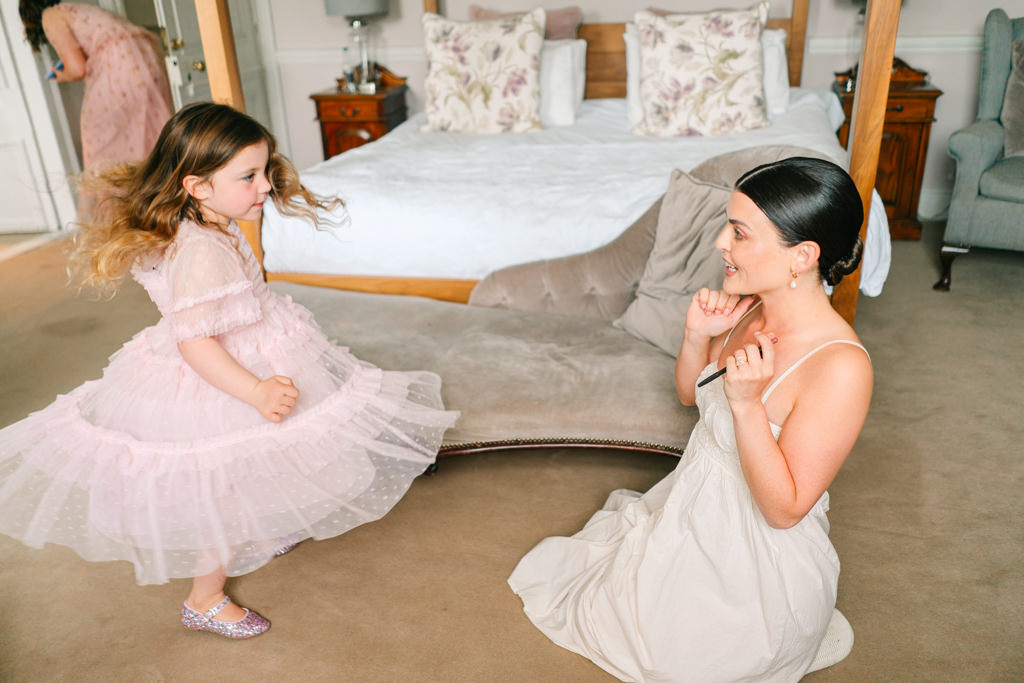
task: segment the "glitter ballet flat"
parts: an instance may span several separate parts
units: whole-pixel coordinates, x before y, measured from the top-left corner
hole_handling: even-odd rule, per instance
[[[270,628],[270,622],[254,611],[244,608],[246,614],[238,620],[231,622],[218,621],[213,618],[226,607],[231,601],[229,597],[225,597],[219,604],[204,613],[199,612],[191,608],[187,604],[183,604],[182,617],[182,625],[189,630],[212,632],[225,637],[237,639],[249,638],[262,634]]]
[[[280,557],[287,554],[293,550],[298,544],[297,542],[284,545],[277,548],[274,552],[274,557]]]

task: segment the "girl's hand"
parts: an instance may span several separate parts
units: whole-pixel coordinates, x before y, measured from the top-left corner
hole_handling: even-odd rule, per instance
[[[761,396],[774,374],[774,351],[773,344],[779,340],[772,332],[755,332],[755,343],[745,345],[726,358],[726,372],[724,376],[724,392],[731,405],[747,402],[760,402]]]
[[[253,389],[253,396],[252,405],[257,408],[263,417],[272,422],[279,423],[290,413],[299,395],[299,391],[294,386],[290,378],[282,376],[274,376],[268,379],[259,381]]]
[[[742,298],[738,295],[703,288],[694,294],[687,312],[685,325],[686,333],[710,338],[717,336],[731,329],[753,303],[753,297]]]

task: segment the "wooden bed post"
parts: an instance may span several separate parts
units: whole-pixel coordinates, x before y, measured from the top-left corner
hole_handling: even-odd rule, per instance
[[[866,11],[865,32],[857,74],[850,135],[850,173],[860,193],[865,214],[860,235],[863,241],[866,237],[866,229],[876,175],[900,11],[900,0],[868,0]],[[852,325],[855,318],[860,277],[860,267],[855,272],[844,278],[834,290],[832,300],[833,307]]]
[[[792,24],[786,34],[789,77],[791,85],[796,86],[801,85],[806,35],[809,0],[793,0],[791,15]]]
[[[245,112],[245,107],[228,5],[227,0],[194,0],[200,31],[201,40],[211,92],[211,97],[214,102],[231,106],[241,112]],[[262,266],[263,257],[259,222],[240,221],[239,226],[250,245],[257,259]]]

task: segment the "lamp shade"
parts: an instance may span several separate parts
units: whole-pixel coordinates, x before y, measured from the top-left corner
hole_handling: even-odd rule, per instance
[[[324,0],[326,14],[330,16],[361,17],[387,14],[388,10],[388,0]]]

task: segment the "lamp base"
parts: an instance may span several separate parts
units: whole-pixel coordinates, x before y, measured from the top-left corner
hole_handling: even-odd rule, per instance
[[[371,63],[374,80],[367,84],[373,89],[360,91],[361,67],[357,67],[344,77],[340,77],[336,79],[338,91],[343,93],[354,94],[375,94],[406,84],[406,79],[396,75],[385,67],[377,63]]]
[[[381,86],[384,85],[373,81],[361,83],[353,78],[351,78],[347,77],[340,77],[336,79],[338,91],[351,94],[376,94]],[[352,75],[358,77],[358,72]]]
[[[378,84],[374,82],[362,83],[354,82],[344,78],[337,78],[337,86],[339,91],[350,94],[376,94],[378,90]]]

